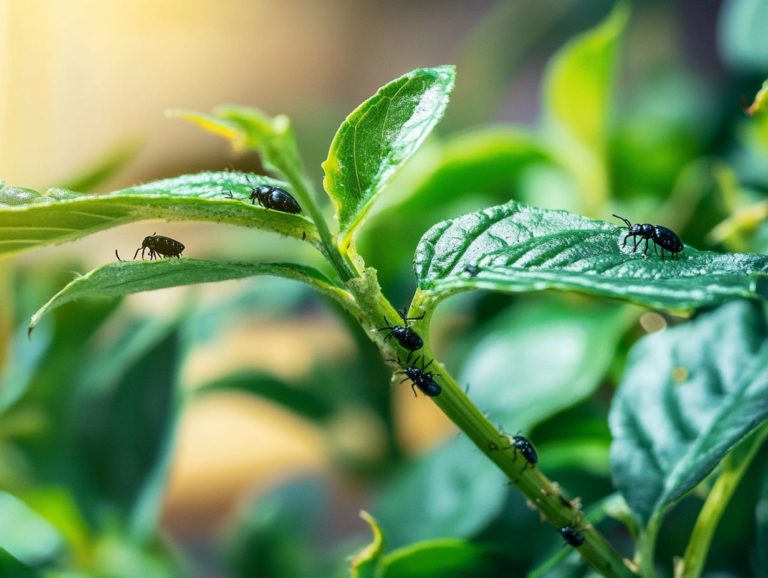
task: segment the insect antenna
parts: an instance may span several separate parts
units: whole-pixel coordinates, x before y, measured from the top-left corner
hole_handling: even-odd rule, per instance
[[[137,249],[134,255],[134,260],[136,259],[139,252],[140,251],[144,248],[143,245]],[[143,256],[143,253],[142,254]]]
[[[621,220],[626,224],[628,228],[631,228],[632,225],[630,221],[627,219],[618,215],[614,214],[611,215]]]

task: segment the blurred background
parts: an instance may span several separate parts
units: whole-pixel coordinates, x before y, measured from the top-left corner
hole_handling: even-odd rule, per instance
[[[581,180],[545,160],[547,114],[546,79],[552,58],[568,41],[604,21],[614,3],[582,0],[458,1],[230,0],[226,2],[0,0],[0,179],[8,185],[38,189],[59,186],[96,194],[163,177],[207,170],[263,171],[256,155],[235,156],[226,142],[163,115],[170,107],[207,111],[219,104],[237,103],[291,116],[306,165],[317,186],[332,136],[347,114],[384,84],[416,67],[456,63],[458,84],[445,118],[432,138],[396,179],[360,243],[393,304],[406,304],[415,288],[410,261],[420,235],[438,220],[517,197],[532,204],[570,208],[601,219],[620,209],[642,220],[674,225],[694,247],[765,251],[768,235],[760,223],[768,185],[766,123],[749,125],[739,102],[751,100],[768,71],[768,13],[758,0],[630,1],[631,14],[615,64],[614,93],[606,107],[605,195],[597,200],[580,190]],[[344,576],[345,558],[370,538],[357,510],[373,510],[395,546],[446,535],[475,540],[491,553],[489,567],[531,568],[531,542],[544,554],[560,544],[461,437],[426,398],[413,399],[409,386],[395,386],[372,345],[335,306],[288,282],[264,279],[142,294],[116,302],[79,302],[63,308],[28,341],[24,337],[29,316],[77,272],[111,261],[115,248],[128,255],[153,231],[183,241],[187,256],[212,259],[317,260],[301,243],[222,225],[144,222],[0,262],[0,519],[25,521],[0,530],[0,571],[50,567],[108,576]],[[588,504],[611,493],[605,411],[628,347],[640,335],[668,323],[660,315],[577,297],[481,295],[453,299],[441,307],[432,332],[437,349],[482,409],[490,411],[509,430],[528,429],[548,452],[548,471]],[[540,402],[576,375],[581,381],[556,409]],[[540,350],[554,343],[563,358],[542,376]],[[510,390],[502,379],[512,371],[540,397]],[[743,534],[723,538],[725,567]],[[394,241],[385,247],[370,241],[383,233]],[[514,549],[521,531],[531,538],[525,548]],[[478,461],[474,476],[467,480],[466,460]],[[738,209],[746,211],[741,221],[727,221]],[[681,549],[670,539],[669,556]]]

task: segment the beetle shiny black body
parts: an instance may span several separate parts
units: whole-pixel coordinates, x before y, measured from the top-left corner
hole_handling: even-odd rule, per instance
[[[153,235],[145,237],[141,245],[136,251],[134,255],[134,261],[137,257],[139,252],[144,260],[145,251],[149,250],[149,259],[153,260],[159,257],[173,257],[180,258],[185,246],[181,243],[171,238],[153,233]]]
[[[529,465],[534,466],[538,461],[538,455],[532,443],[528,439],[519,434],[512,437],[511,442],[514,449],[516,460],[517,452],[521,453],[526,462],[523,470]]]
[[[406,376],[401,382],[402,383],[408,380],[412,381],[412,390],[417,397],[416,386],[427,396],[434,397],[440,394],[442,390],[441,386],[434,381],[432,372],[426,370],[434,360],[424,365],[424,360],[421,356],[421,369],[417,365],[419,357],[414,360],[414,365],[410,365],[410,358],[410,353],[406,362],[410,366],[405,369],[397,372]]]
[[[573,547],[577,548],[582,545],[585,541],[585,537],[582,533],[570,526],[565,526],[560,529],[560,533],[563,538],[565,542]]]
[[[684,246],[678,235],[671,230],[663,226],[648,224],[633,224],[627,219],[613,213],[613,216],[621,220],[627,225],[628,231],[623,239],[622,248],[626,246],[627,241],[629,237],[634,237],[634,244],[633,251],[636,251],[640,243],[645,239],[645,246],[642,254],[647,255],[649,241],[653,241],[654,245],[654,250],[658,255],[658,248],[661,248],[661,259],[664,260],[664,250],[670,252],[673,257],[684,250]]]
[[[302,212],[301,207],[291,194],[283,189],[269,185],[261,185],[253,187],[250,197],[253,205],[257,202],[267,210],[271,209],[282,212],[294,214],[298,214]]]
[[[423,341],[419,335],[409,326],[409,322],[413,320],[422,319],[424,314],[419,317],[410,318],[406,317],[404,312],[400,313],[405,325],[391,325],[386,317],[384,319],[386,326],[378,329],[380,331],[389,331],[384,339],[386,341],[393,337],[404,349],[412,352],[420,349],[423,345]]]

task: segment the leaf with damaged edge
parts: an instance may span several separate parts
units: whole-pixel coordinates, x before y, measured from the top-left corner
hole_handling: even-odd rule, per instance
[[[443,115],[454,85],[455,72],[451,65],[432,68],[417,69],[387,84],[349,115],[335,135],[327,158],[322,165],[325,174],[323,185],[336,207],[343,247],[366,217],[376,198],[389,178],[417,149]]]
[[[151,219],[211,221],[268,230],[318,243],[318,237],[314,224],[305,217],[262,208],[247,201],[253,186],[264,184],[285,186],[282,182],[261,176],[230,172],[209,172],[164,179],[102,195],[85,195],[62,189],[52,189],[42,193],[28,189],[10,188],[0,189],[0,256],[55,243],[70,241],[98,231],[132,222]],[[235,199],[229,199],[224,195],[230,191]]]
[[[551,289],[574,291],[631,301],[645,306],[678,311],[693,309],[736,298],[766,298],[768,294],[768,255],[698,251],[688,246],[673,259],[661,260],[650,246],[648,259],[643,258],[642,250],[632,251],[632,241],[621,247],[627,229],[607,222],[593,220],[564,211],[548,210],[511,202],[436,224],[422,238],[415,254],[414,267],[420,289],[439,299],[470,289],[487,289],[506,292],[524,292]]]
[[[268,274],[297,280],[309,284],[321,292],[343,303],[347,301],[346,292],[336,286],[320,272],[309,267],[288,263],[217,262],[191,259],[164,259],[155,261],[135,261],[111,263],[93,270],[71,282],[55,295],[33,315],[29,327],[30,334],[42,316],[67,302],[85,297],[115,297],[139,292],[192,284],[239,279],[256,275]]]
[[[632,509],[645,524],[695,487],[737,443],[768,418],[768,331],[761,307],[746,301],[737,301],[702,315],[692,321],[642,338],[630,352],[626,371],[612,405],[609,422],[614,440],[611,449],[613,479]]]

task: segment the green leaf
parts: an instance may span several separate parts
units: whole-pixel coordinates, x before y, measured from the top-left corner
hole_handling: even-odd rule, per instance
[[[768,69],[768,36],[765,32],[768,28],[768,5],[762,0],[727,0],[723,5],[719,22],[718,39],[719,48],[726,62],[731,66],[739,70],[763,73]]]
[[[483,549],[467,541],[458,539],[439,539],[419,543],[393,551],[384,557],[384,567],[383,578],[459,578],[469,576],[482,576],[489,571],[487,559],[483,558]]]
[[[755,509],[756,539],[756,544],[764,544],[768,543],[768,463],[764,463],[761,472],[762,477],[757,504]],[[757,557],[755,570],[757,575],[768,575],[768,551],[764,548],[757,548]]]
[[[319,553],[320,547],[327,558],[328,550],[327,530],[331,522],[328,511],[331,491],[325,480],[311,478],[298,478],[270,489],[251,502],[238,514],[229,537],[226,558],[234,576],[268,578],[312,578],[332,575],[321,570],[322,562]]]
[[[552,144],[561,151],[563,161],[572,171],[580,185],[588,207],[595,210],[605,201],[608,186],[605,162],[607,143],[608,123],[610,116],[614,65],[619,41],[629,17],[629,7],[627,2],[618,2],[612,12],[600,25],[571,41],[553,58],[547,73],[545,87],[545,117]]]
[[[213,221],[268,230],[318,243],[318,236],[313,223],[303,216],[268,210],[251,204],[248,200],[252,187],[262,184],[285,186],[281,182],[265,177],[227,172],[212,172],[187,175],[153,182],[103,195],[85,195],[62,189],[52,189],[44,193],[24,189],[8,188],[0,189],[0,256],[45,245],[73,240],[95,232],[131,222],[150,219]],[[224,194],[230,191],[236,199],[227,199]]]
[[[439,223],[423,235],[416,252],[414,267],[420,289],[436,300],[469,289],[488,289],[506,292],[523,292],[553,289],[574,291],[626,300],[650,307],[674,310],[688,310],[739,297],[758,298],[768,296],[768,256],[749,254],[704,252],[688,247],[673,259],[661,260],[650,247],[648,259],[644,259],[641,251],[632,252],[632,240],[622,249],[622,242],[627,230],[606,222],[592,220],[563,211],[541,209],[512,202]],[[477,267],[477,275],[471,276],[472,267]]]
[[[751,105],[746,110],[747,113],[751,115],[755,115],[759,113],[764,113],[768,107],[768,80],[763,82],[761,89],[757,93]]]
[[[151,261],[135,261],[111,263],[95,269],[71,282],[55,295],[33,315],[29,327],[30,333],[44,314],[68,302],[85,297],[115,297],[145,291],[192,284],[230,280],[265,274],[279,276],[304,282],[336,299],[346,301],[346,292],[337,287],[321,273],[313,268],[287,263],[275,263],[217,262],[182,258]]]
[[[299,168],[299,158],[294,135],[289,118],[284,115],[271,117],[257,108],[234,105],[223,105],[215,108],[213,114],[207,114],[183,110],[169,110],[166,116],[184,119],[208,131],[228,139],[235,150],[249,149],[259,151],[265,168],[275,173],[286,175]]]
[[[768,417],[768,331],[761,306],[739,300],[702,315],[690,322],[644,337],[631,350],[625,374],[611,408],[610,425],[614,440],[611,449],[613,477],[615,483],[636,515],[645,523],[661,514],[671,505],[696,486],[736,444]]]
[[[591,395],[600,384],[613,359],[618,342],[632,317],[624,308],[600,305],[545,301],[517,306],[494,318],[491,326],[483,331],[482,338],[473,337],[474,346],[469,355],[459,382],[471,384],[469,394],[476,406],[486,409],[493,423],[508,424],[510,428],[528,430],[532,426]]]
[[[0,547],[22,563],[33,566],[49,561],[64,549],[64,541],[58,531],[49,523],[16,497],[5,492],[0,492],[0,518],[2,522],[0,526]]]
[[[382,576],[382,561],[384,545],[384,535],[373,517],[367,511],[361,511],[360,516],[371,528],[373,535],[373,541],[351,558],[351,565],[350,578],[377,578]]]
[[[177,388],[180,343],[177,319],[148,318],[128,325],[103,348],[98,357],[92,357],[93,368],[84,373],[80,387],[76,393],[70,418],[73,441],[68,459],[73,470],[79,500],[94,526],[103,532],[108,529],[118,520],[129,529],[131,538],[145,544],[155,536],[167,479],[179,406]]]
[[[253,372],[243,372],[226,376],[201,386],[195,389],[195,395],[203,395],[211,392],[222,391],[238,391],[261,397],[281,405],[309,419],[318,421],[329,417],[333,410],[333,405],[326,399],[314,392],[292,386],[271,375]]]
[[[393,546],[401,546],[423,540],[444,537],[466,538],[472,536],[490,522],[502,510],[506,489],[502,475],[464,436],[452,440],[406,467],[389,481],[375,501],[375,517],[386,532],[388,540]]]
[[[339,129],[331,145],[328,157],[322,166],[325,173],[324,186],[335,205],[342,238],[340,244],[344,246],[364,220],[378,195],[389,178],[416,150],[442,116],[454,85],[454,67],[442,66],[433,68],[417,69],[382,87],[378,92],[349,115]]]

